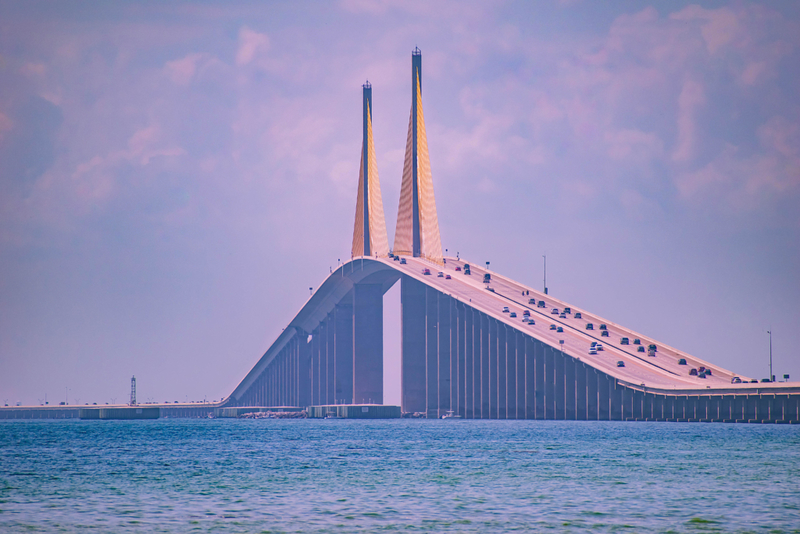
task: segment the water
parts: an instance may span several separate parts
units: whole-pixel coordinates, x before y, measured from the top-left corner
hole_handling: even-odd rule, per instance
[[[468,532],[530,531],[651,532],[800,532],[800,427],[761,425],[526,421],[322,420],[160,420],[152,421],[46,421],[0,422],[0,532],[59,531],[136,532],[355,532],[395,531]]]

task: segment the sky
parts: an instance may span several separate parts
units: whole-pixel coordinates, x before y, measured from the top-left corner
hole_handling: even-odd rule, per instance
[[[771,328],[775,374],[800,379],[800,10],[798,2],[568,1],[561,2],[369,1],[308,2],[0,1],[0,401],[11,404],[127,402],[131,375],[137,376],[139,401],[216,400],[230,393],[351,246],[362,133],[361,84],[373,84],[373,131],[389,239],[393,241],[410,105],[411,51],[418,46],[423,53],[423,105],[443,247],[518,281],[542,288],[544,254],[547,258],[547,282],[551,295],[739,374],[761,378],[769,375],[769,334]],[[385,402],[399,403],[399,299],[396,285],[385,297]]]

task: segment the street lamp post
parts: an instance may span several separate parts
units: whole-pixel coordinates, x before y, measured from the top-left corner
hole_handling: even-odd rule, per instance
[[[769,355],[770,377],[770,381],[774,383],[775,377],[773,373],[772,354],[772,337],[771,330],[768,331],[769,337]]]
[[[546,255],[543,255],[544,263],[544,276],[543,280],[544,286],[544,292],[547,296],[548,292],[546,281]]]

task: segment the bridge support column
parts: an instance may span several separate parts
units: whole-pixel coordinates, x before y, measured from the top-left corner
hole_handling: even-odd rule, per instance
[[[491,343],[490,328],[491,318],[480,312],[480,414],[480,418],[487,419],[491,418],[490,409],[491,409],[490,394],[490,347]]]
[[[596,370],[592,367],[587,365],[585,368],[586,379],[587,399],[587,420],[598,420],[598,379]]]
[[[546,345],[537,340],[532,340],[533,350],[534,382],[533,394],[535,405],[535,419],[540,420],[546,419],[547,412],[546,407],[546,368],[545,364],[546,356]]]
[[[334,312],[335,319],[334,326],[335,345],[334,349],[335,359],[334,397],[335,403],[352,404],[354,391],[353,374],[354,347],[353,342],[353,296],[352,292],[343,298],[341,302],[336,305]]]
[[[436,350],[427,357],[434,362],[436,367],[434,404],[431,408],[436,412],[432,417],[439,418],[447,412],[450,408],[451,389],[450,370],[450,347],[451,343],[450,318],[451,298],[437,291],[431,289],[427,290],[435,295],[436,302],[436,315],[432,316],[436,327]]]
[[[507,326],[500,322],[496,322],[497,334],[497,392],[496,401],[497,405],[496,418],[501,419],[507,419],[508,401],[508,344],[507,339],[508,335]]]
[[[308,334],[304,332],[300,332],[298,342],[298,406],[307,406],[311,404],[311,361],[310,344],[308,341]]]
[[[565,419],[569,420],[573,420],[577,419],[576,412],[576,389],[575,370],[576,360],[572,357],[561,354],[564,360],[565,400]]]
[[[470,419],[475,418],[475,385],[476,367],[474,355],[474,322],[475,312],[471,307],[464,305],[464,342],[465,360],[464,379],[464,417]]]
[[[546,345],[544,347],[545,358],[544,360],[545,382],[545,420],[556,420],[556,392],[555,363],[555,356],[553,347]]]
[[[576,407],[575,418],[578,420],[588,420],[587,405],[586,369],[585,363],[576,360],[574,363],[574,370],[576,394]]]
[[[381,284],[354,284],[353,323],[353,342],[354,346],[353,355],[353,402],[357,404],[364,403],[383,404],[383,293]]]
[[[515,332],[516,362],[516,418],[519,419],[526,419],[526,397],[525,393],[526,383],[526,336],[519,332]]]
[[[525,398],[524,402],[526,419],[536,419],[536,387],[535,348],[535,341],[530,336],[524,336],[525,358],[525,375],[524,382]]]
[[[401,396],[402,412],[426,412],[426,374],[425,361],[426,348],[425,344],[426,336],[425,326],[426,322],[426,286],[410,277],[404,275],[401,280],[401,345]]]

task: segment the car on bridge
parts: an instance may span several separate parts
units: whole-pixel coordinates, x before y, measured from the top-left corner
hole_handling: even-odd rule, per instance
[[[657,346],[655,344],[651,344],[648,346],[648,350],[652,350],[653,352],[657,352]]]
[[[509,307],[505,306],[502,308],[502,312],[505,313],[509,313]]]
[[[510,317],[512,318],[516,318],[517,316],[516,312],[510,312]]]
[[[446,276],[445,274],[445,279],[447,280],[451,280],[451,275],[447,274]]]
[[[602,330],[601,333],[601,337],[609,337],[609,333],[608,330]]]
[[[440,272],[437,273],[437,277],[439,277],[443,278],[444,277],[444,273],[440,271]]]
[[[587,323],[585,329],[588,330],[593,330],[594,328],[593,324],[591,323]]]
[[[563,309],[563,313],[570,314],[572,313],[570,307],[566,307]]]
[[[574,318],[577,319],[582,319],[582,314],[581,312],[577,312],[574,314]]]
[[[407,264],[407,262],[405,258],[400,258],[400,264],[404,264],[403,265]]]
[[[641,345],[641,340],[639,338],[635,338],[633,341],[633,344],[636,345]]]
[[[546,305],[545,301],[541,300],[538,303],[537,307],[540,308],[546,308]]]
[[[625,367],[625,365],[624,361],[617,361],[616,366],[619,367]]]
[[[484,275],[483,282],[488,284],[489,283],[491,282],[491,277],[490,273],[485,273]]]
[[[557,315],[559,314],[559,310],[557,308],[553,308],[551,312],[551,314]]]
[[[597,350],[593,347],[592,346],[589,350],[589,354],[592,355],[597,355]]]
[[[528,317],[532,314],[531,313],[530,310],[524,310],[523,312],[523,316]]]
[[[559,326],[558,326],[556,330],[559,333],[563,333],[563,327]]]
[[[629,345],[629,338],[625,337],[622,337],[620,342],[622,346],[623,345]]]
[[[461,267],[457,266],[456,265],[455,270],[456,272],[460,272],[462,271]]]
[[[393,261],[399,261],[401,258],[399,256],[395,255],[392,257]]]
[[[607,330],[607,325],[605,324],[600,324],[599,329],[602,330]]]
[[[422,271],[423,275],[431,275],[430,269],[426,268],[425,267]]]
[[[733,376],[731,379],[731,383],[734,384],[742,383],[742,382],[741,378],[737,376]]]
[[[639,346],[637,350],[639,352],[645,352],[645,350],[643,346]]]
[[[605,350],[604,349],[602,344],[598,342],[595,346],[596,350],[601,351]]]
[[[549,328],[549,330],[556,330],[556,328],[557,328],[555,324],[551,324]]]

